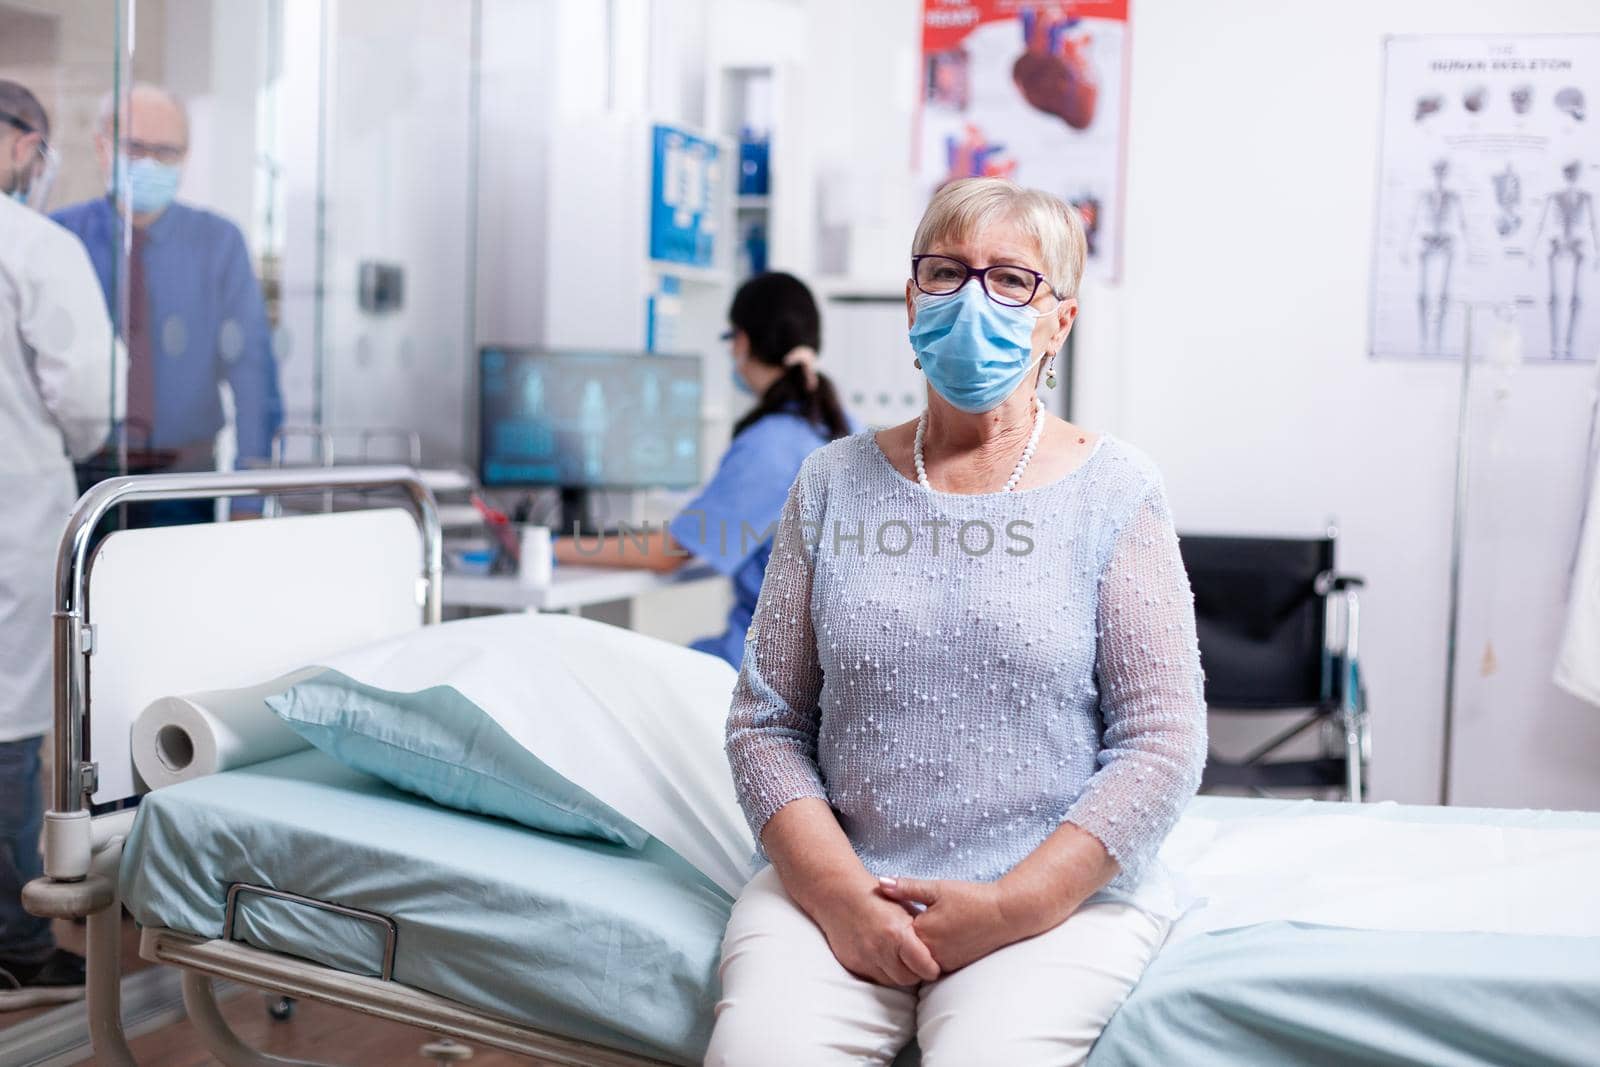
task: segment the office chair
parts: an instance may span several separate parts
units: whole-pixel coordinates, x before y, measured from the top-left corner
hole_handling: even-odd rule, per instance
[[[1264,796],[1274,789],[1341,789],[1346,800],[1361,801],[1370,752],[1364,684],[1359,664],[1359,605],[1356,592],[1364,580],[1335,571],[1335,532],[1308,539],[1181,535],[1180,549],[1194,593],[1198,636],[1209,709],[1242,714],[1305,710],[1305,717],[1234,762],[1210,755],[1201,789],[1243,788]],[[1273,759],[1284,745],[1317,725],[1323,729],[1322,756],[1309,759]]]

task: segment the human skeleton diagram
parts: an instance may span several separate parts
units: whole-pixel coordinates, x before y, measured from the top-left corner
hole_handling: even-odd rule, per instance
[[[1420,351],[1438,353],[1442,348],[1443,325],[1450,298],[1451,273],[1455,262],[1458,242],[1463,256],[1467,250],[1467,231],[1460,194],[1446,185],[1449,161],[1441,158],[1433,164],[1434,184],[1419,194],[1409,237],[1402,251],[1402,262],[1409,262],[1410,247],[1416,247],[1418,254],[1418,322]]]
[[[1583,168],[1579,161],[1572,161],[1561,170],[1567,184],[1546,196],[1528,256],[1530,266],[1536,265],[1539,240],[1545,233],[1547,225],[1552,225],[1547,261],[1549,278],[1550,352],[1552,359],[1572,358],[1581,301],[1580,292],[1581,267],[1586,258],[1593,260],[1593,268],[1600,271],[1600,228],[1597,224],[1592,195],[1577,185]],[[1559,280],[1565,280],[1566,305],[1561,305]],[[1563,309],[1567,313],[1564,332],[1561,321]]]

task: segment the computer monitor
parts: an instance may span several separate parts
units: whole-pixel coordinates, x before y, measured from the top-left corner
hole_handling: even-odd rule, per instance
[[[699,357],[612,352],[563,351],[496,346],[480,349],[478,480],[487,488],[560,487],[572,503],[581,492],[592,489],[685,488],[699,484],[702,383]]]

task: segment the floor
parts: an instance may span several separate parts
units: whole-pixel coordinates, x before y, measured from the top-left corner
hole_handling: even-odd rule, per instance
[[[152,965],[138,957],[138,932],[132,920],[125,917],[122,942],[123,974],[133,973]],[[85,952],[85,926],[65,920],[55,920],[51,925],[59,946],[80,954]],[[54,1009],[53,1004],[0,1015],[0,1029],[22,1022]]]

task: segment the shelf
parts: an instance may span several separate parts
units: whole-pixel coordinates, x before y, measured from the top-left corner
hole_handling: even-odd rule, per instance
[[[771,195],[754,195],[742,194],[737,196],[736,201],[737,207],[741,210],[765,210],[771,208]]]
[[[706,284],[729,284],[732,280],[731,272],[723,268],[709,268],[661,260],[652,259],[648,261],[650,269],[658,274],[675,276],[686,282]]]
[[[906,277],[852,277],[840,275],[822,275],[811,280],[812,288],[822,299],[854,303],[900,303],[904,301]]]

